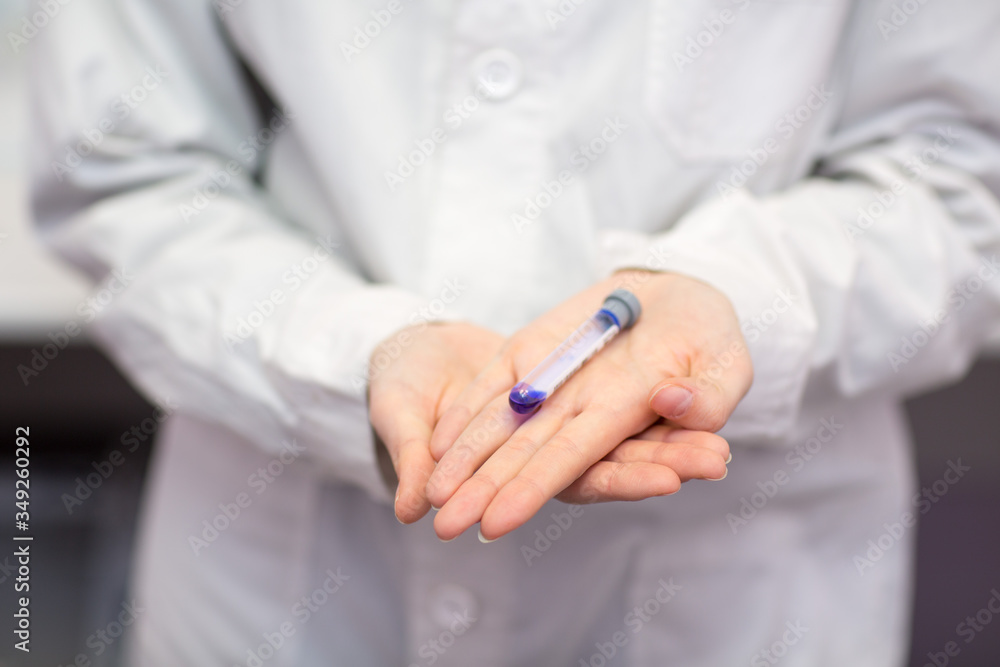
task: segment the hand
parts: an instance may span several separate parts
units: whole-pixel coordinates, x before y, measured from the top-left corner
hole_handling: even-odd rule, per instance
[[[428,451],[432,431],[441,416],[459,394],[497,353],[504,339],[499,334],[468,323],[423,324],[405,328],[382,342],[372,354],[373,374],[369,384],[369,414],[372,425],[385,444],[399,480],[395,504],[396,515],[404,524],[419,520],[430,508],[423,489],[436,463]],[[381,358],[391,359],[390,364],[380,371],[374,362]]]
[[[554,496],[570,499],[638,499],[675,492],[683,480],[691,478],[718,479],[724,476],[729,444],[712,434],[723,426],[752,383],[752,368],[734,311],[725,296],[704,283],[680,275],[625,271],[571,298],[512,336],[504,345],[499,356],[484,369],[441,416],[431,438],[431,454],[439,461],[427,484],[427,497],[439,510],[434,527],[440,539],[450,540],[479,521],[483,537],[492,540],[522,525]],[[633,329],[620,334],[531,415],[516,415],[508,405],[509,389],[602,304],[605,296],[620,286],[632,290],[645,310]],[[668,425],[649,430],[662,414]]]
[[[381,343],[372,354],[374,374],[369,385],[369,412],[373,426],[385,444],[399,480],[395,505],[396,516],[404,523],[411,523],[423,517],[430,507],[424,492],[427,480],[436,463],[429,453],[431,432],[443,413],[466,386],[497,354],[504,340],[499,334],[467,323],[421,324],[403,329]],[[614,453],[614,461],[662,463],[672,460],[679,474],[686,479],[684,464],[677,459],[687,456],[678,445],[678,433],[670,433],[671,429],[654,427],[648,439],[664,443],[659,447],[642,447],[638,441],[623,443]],[[602,462],[595,465],[593,471],[581,479],[598,481],[614,498],[627,496],[635,473],[623,474],[615,471],[622,463],[613,466]],[[589,484],[581,483],[575,488],[575,498],[592,498]],[[381,358],[391,359],[390,364],[380,371],[374,363]],[[697,466],[698,456],[691,456],[688,467]],[[574,490],[566,489],[568,497]]]
[[[616,501],[635,501],[659,495],[670,495],[679,491],[682,483],[694,479],[722,480],[727,474],[726,465],[731,459],[728,442],[714,433],[684,429],[661,420],[648,429],[619,444],[601,460],[593,464],[577,479],[555,497],[563,502],[577,504]]]

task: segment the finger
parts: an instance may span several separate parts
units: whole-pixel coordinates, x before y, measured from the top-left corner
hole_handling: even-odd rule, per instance
[[[372,422],[379,425],[379,433],[389,453],[398,478],[398,482],[394,507],[397,518],[404,523],[411,523],[423,517],[431,507],[425,493],[427,479],[433,471],[435,463],[429,452],[429,440],[431,432],[431,420],[418,409],[405,409],[400,413],[389,415],[381,415],[382,409],[372,406]],[[378,405],[407,405],[406,397],[401,396],[394,398],[388,397]]]
[[[652,410],[674,424],[693,430],[715,432],[722,428],[751,385],[753,377],[752,363],[745,345],[741,342],[735,342],[721,354],[699,357],[693,362],[690,376],[669,378],[655,385],[650,392],[649,405]]]
[[[697,479],[720,481],[726,477],[727,469],[725,458],[719,453],[698,445],[682,442],[660,442],[640,440],[627,440],[614,449],[604,460],[611,462],[624,463],[646,462],[670,468],[675,472],[682,482]]]
[[[525,523],[550,499],[567,487],[629,434],[629,424],[634,424],[647,414],[640,405],[635,414],[617,413],[595,407],[591,407],[572,420],[541,447],[514,478],[500,489],[485,511],[481,520],[481,532],[485,538],[492,539],[505,534]]]
[[[423,517],[431,507],[425,493],[427,480],[433,471],[435,463],[429,452],[429,432],[426,437],[412,439],[403,443],[400,448],[398,461],[396,468],[399,481],[395,503],[395,514],[402,523],[412,523]]]
[[[434,507],[442,507],[462,483],[471,477],[476,470],[505,442],[530,415],[519,415],[509,408],[506,395],[500,395],[489,403],[468,425],[454,443],[442,456],[426,484],[426,495]]]
[[[435,531],[442,540],[449,540],[460,534],[480,520],[485,510],[501,488],[518,474],[537,451],[554,436],[573,415],[559,409],[558,404],[549,404],[542,407],[531,420],[521,425],[508,440],[467,479],[462,479],[454,492],[441,507],[434,520]]]
[[[430,451],[435,460],[439,461],[469,426],[475,416],[482,412],[486,406],[498,396],[509,392],[516,381],[513,371],[506,362],[498,360],[488,365],[476,378],[471,381],[442,415],[433,432],[430,442]]]
[[[728,442],[717,434],[704,431],[695,431],[664,424],[655,424],[638,435],[633,436],[632,440],[681,443],[687,443],[705,448],[717,453],[725,459],[730,459],[730,448]]]
[[[683,481],[671,467],[643,461],[623,462],[602,460],[596,463],[556,497],[563,502],[579,504],[614,501],[635,501],[657,496],[670,495],[680,490]]]

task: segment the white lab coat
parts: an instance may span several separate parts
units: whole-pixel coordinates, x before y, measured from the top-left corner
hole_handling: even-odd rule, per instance
[[[916,489],[899,397],[959,377],[1000,318],[995,254],[1000,248],[1000,6],[994,1],[676,1],[375,0],[340,2],[89,0],[66,5],[33,39],[34,201],[40,231],[52,248],[96,280],[124,268],[133,279],[101,312],[91,332],[148,397],[180,406],[158,440],[146,501],[133,593],[144,608],[130,639],[131,665],[224,665],[605,665],[900,665],[907,646]],[[377,466],[365,402],[365,364],[375,344],[409,322],[460,317],[507,333],[614,270],[633,265],[686,273],[719,287],[735,304],[755,363],[756,383],[725,428],[735,455],[724,483],[691,482],[675,497],[575,508],[553,502],[517,531],[487,546],[470,534],[442,545],[427,520],[399,526]],[[236,59],[259,80],[282,112],[267,130]]]

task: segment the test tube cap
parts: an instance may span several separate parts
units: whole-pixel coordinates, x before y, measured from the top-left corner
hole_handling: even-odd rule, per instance
[[[641,307],[639,301],[636,296],[629,291],[624,289],[615,289],[605,300],[602,307],[612,313],[621,325],[622,330],[628,329],[634,324],[641,314]]]

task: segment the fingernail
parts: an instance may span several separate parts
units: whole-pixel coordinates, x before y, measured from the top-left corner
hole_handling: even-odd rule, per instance
[[[725,462],[727,465],[732,461],[733,457],[732,453],[730,452],[728,457],[726,461]]]
[[[653,394],[650,400],[650,406],[658,413],[669,419],[680,419],[687,413],[693,402],[693,393],[685,387],[677,385],[666,385]]]
[[[394,515],[397,520],[400,524],[406,525],[406,523],[399,517],[397,508],[394,505]]]
[[[439,540],[443,543],[448,543],[455,540],[457,537],[457,535],[454,537],[446,540],[439,537]]]
[[[721,481],[725,479],[728,475],[728,467],[722,477],[717,478],[713,479],[708,479],[708,481]]]
[[[482,532],[481,527],[478,532],[478,538],[480,542],[486,544],[494,542],[496,540],[492,540],[485,538]]]
[[[394,500],[394,515],[398,522],[405,525],[403,521],[399,518],[398,513],[398,506],[400,494],[399,490],[397,489]]]

